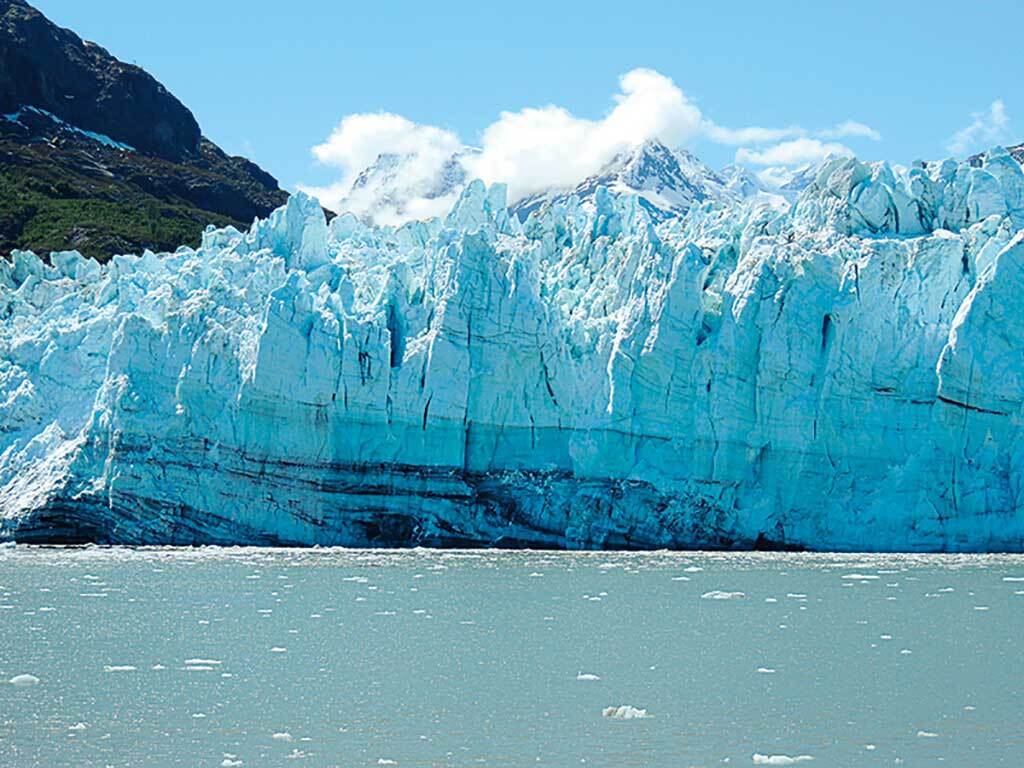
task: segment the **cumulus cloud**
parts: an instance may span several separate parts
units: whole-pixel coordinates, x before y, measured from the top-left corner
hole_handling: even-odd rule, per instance
[[[336,183],[323,187],[303,187],[304,191],[315,194],[326,207],[338,209],[349,197],[347,208],[359,211],[361,197],[368,205],[373,203],[371,190],[352,190],[352,186],[360,172],[372,164],[382,155],[394,155],[401,158],[401,164],[394,171],[402,176],[401,183],[404,188],[415,191],[418,187],[430,184],[453,155],[462,148],[462,143],[456,133],[433,126],[418,124],[396,114],[383,112],[368,114],[356,114],[345,117],[326,140],[312,149],[313,156],[323,164],[339,168],[343,175]]]
[[[801,127],[723,126],[710,119],[672,79],[652,69],[638,68],[621,76],[608,113],[597,119],[582,118],[557,104],[502,112],[481,134],[477,151],[465,152],[458,159],[468,176],[508,184],[510,201],[553,188],[568,188],[600,170],[618,154],[653,138],[675,147],[702,140],[737,147],[736,162],[757,165],[791,165],[817,160],[832,152],[850,154],[848,147],[821,139],[848,137],[879,139],[879,134],[867,125],[850,120],[823,131],[809,131]],[[446,211],[451,195],[438,196],[435,188],[438,176],[455,155],[466,147],[453,131],[416,123],[396,114],[384,112],[346,116],[323,143],[313,148],[313,156],[321,163],[340,169],[340,179],[325,187],[301,187],[335,210],[351,210],[389,224]],[[382,155],[398,155],[404,159],[370,186],[352,187],[360,172]],[[401,196],[401,205],[392,204]]]
[[[741,148],[736,152],[736,162],[743,164],[775,166],[791,166],[817,162],[830,155],[853,155],[852,150],[841,143],[825,142],[811,138],[800,138],[779,143],[760,150]]]
[[[982,150],[1006,140],[1009,136],[1009,121],[1003,100],[996,100],[991,103],[987,111],[974,113],[970,124],[955,134],[947,144],[948,151],[957,155],[976,150]]]
[[[497,121],[486,128],[482,136],[481,152],[466,163],[471,175],[490,183],[502,181],[508,184],[510,200],[553,187],[571,186],[597,171],[619,153],[648,139],[658,138],[671,146],[691,141],[702,132],[703,121],[701,112],[671,79],[653,70],[636,68],[620,78],[620,92],[614,96],[615,106],[602,120],[591,120],[574,116],[564,108],[551,106],[502,113]]]

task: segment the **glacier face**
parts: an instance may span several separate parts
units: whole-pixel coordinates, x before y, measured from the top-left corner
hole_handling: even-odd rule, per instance
[[[52,254],[49,265],[27,252],[0,263],[0,539],[131,543],[639,547],[785,546],[848,550],[1023,550],[1024,546],[1024,333],[1019,305],[1024,276],[1024,173],[1008,152],[996,149],[975,164],[946,161],[901,171],[844,158],[827,160],[789,209],[753,201],[693,206],[687,215],[655,225],[639,199],[598,188],[588,206],[574,198],[540,207],[524,223],[507,211],[502,187],[470,183],[446,218],[375,229],[346,214],[327,224],[316,200],[300,195],[247,232],[209,229],[199,250],[117,257],[104,267],[73,252]]]

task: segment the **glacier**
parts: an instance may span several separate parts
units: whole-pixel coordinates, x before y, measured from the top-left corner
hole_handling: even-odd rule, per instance
[[[696,202],[685,215],[655,222],[638,197],[597,188],[586,206],[576,196],[542,205],[523,221],[508,212],[503,186],[469,182],[446,217],[392,227],[370,226],[348,213],[327,222],[317,201],[301,194],[247,231],[208,228],[199,249],[117,256],[104,266],[70,251],[38,257],[18,250],[0,264],[0,539],[30,542],[604,548],[778,547],[839,550],[1024,551],[1024,174],[1012,155],[997,147],[973,162],[919,163],[908,169],[833,157],[821,164],[791,206],[745,200]]]

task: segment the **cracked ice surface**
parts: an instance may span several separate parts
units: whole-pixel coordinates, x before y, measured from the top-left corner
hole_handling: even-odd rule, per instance
[[[375,229],[346,214],[327,224],[317,202],[301,195],[247,232],[208,229],[199,250],[117,257],[104,267],[73,252],[51,254],[50,265],[23,251],[0,263],[0,538],[133,543],[454,544],[661,547],[780,545],[831,549],[1024,550],[1022,403],[1024,399],[1024,239],[1024,174],[1008,154],[996,148],[976,166],[949,161],[900,170],[844,158],[827,160],[791,209],[707,203],[655,227],[635,198],[599,191],[592,206],[571,201],[540,209],[523,224],[506,213],[503,188],[470,184],[447,218]]]

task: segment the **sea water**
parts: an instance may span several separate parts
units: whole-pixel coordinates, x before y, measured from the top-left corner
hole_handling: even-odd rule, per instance
[[[836,556],[781,554],[640,554],[520,552],[46,549],[0,547],[0,766],[15,766],[716,766],[1024,766],[1024,558],[997,556]]]

